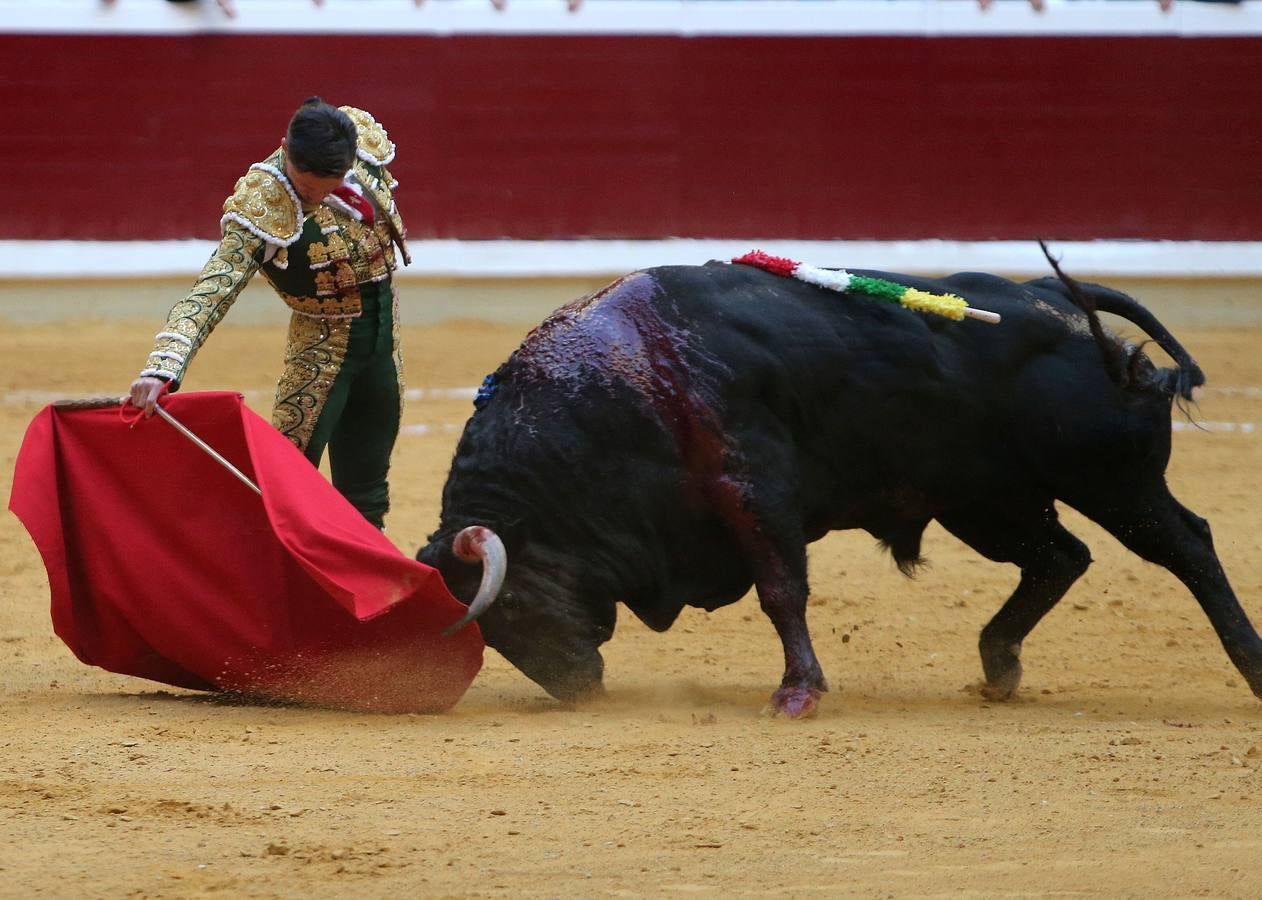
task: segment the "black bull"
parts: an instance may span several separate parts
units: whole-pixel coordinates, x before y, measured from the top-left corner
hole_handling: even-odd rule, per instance
[[[568,701],[601,689],[603,661],[597,648],[612,635],[619,600],[654,630],[666,630],[686,604],[712,610],[740,599],[753,586],[784,647],[785,671],[770,707],[791,717],[809,713],[827,686],[807,629],[807,545],[833,530],[863,528],[887,547],[905,574],[919,563],[922,532],[932,519],[988,559],[1019,566],[1020,583],[979,636],[987,696],[1008,699],[1019,687],[1021,642],[1092,562],[1088,548],[1058,521],[1057,500],[1097,522],[1136,554],[1173,572],[1196,596],[1232,660],[1255,693],[1262,697],[1262,643],[1235,597],[1213,548],[1208,523],[1174,500],[1163,479],[1171,447],[1171,406],[1204,380],[1195,362],[1151,313],[1122,293],[1062,277],[1018,283],[976,272],[936,280],[862,272],[935,293],[949,292],[1003,316],[1000,326],[915,312],[861,295],[841,294],[748,266],[712,263],[638,271],[557,311],[532,331],[492,377],[463,433],[444,489],[440,525],[417,557],[439,569],[457,596],[469,603],[479,580],[477,525],[494,530],[507,550],[507,575],[495,604],[474,601],[486,642],[555,697]],[[1093,306],[1137,325],[1175,360],[1178,368],[1157,368],[1140,349],[1101,328]]]

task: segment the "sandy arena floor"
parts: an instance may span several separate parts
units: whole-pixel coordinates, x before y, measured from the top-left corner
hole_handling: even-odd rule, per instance
[[[1131,556],[1101,530],[1068,511],[1064,520],[1092,548],[1097,563],[1025,643],[1026,676],[1019,701],[996,705],[978,697],[977,633],[1016,582],[1015,570],[983,561],[935,526],[925,540],[932,568],[914,581],[904,580],[865,534],[836,534],[812,546],[811,626],[833,689],[812,721],[788,722],[759,715],[781,672],[780,645],[753,597],[712,614],[690,611],[665,635],[652,634],[627,614],[606,649],[608,699],[576,710],[561,708],[493,652],[464,700],[448,715],[391,717],[233,703],[83,667],[50,631],[43,566],[19,522],[7,513],[0,524],[0,897],[708,896],[1262,896],[1262,703],[1245,688],[1190,594],[1167,573]],[[1179,499],[1211,521],[1222,561],[1246,610],[1262,625],[1262,327],[1174,329],[1210,375],[1198,416],[1236,428],[1177,432],[1170,480]],[[0,488],[7,499],[15,454],[27,422],[49,398],[121,393],[146,353],[157,321],[1,325]],[[410,403],[395,459],[390,537],[411,554],[435,522],[439,493],[468,400],[422,399]],[[517,344],[525,328],[465,321],[406,329],[410,387],[471,387]],[[203,351],[187,389],[237,388],[266,416],[283,334],[278,325],[226,325]]]

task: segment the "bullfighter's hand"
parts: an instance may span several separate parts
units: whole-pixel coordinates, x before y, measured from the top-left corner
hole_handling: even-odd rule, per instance
[[[126,400],[134,406],[143,410],[146,417],[152,416],[157,402],[168,387],[168,383],[162,379],[150,376],[143,376],[138,378],[131,384],[129,394]]]

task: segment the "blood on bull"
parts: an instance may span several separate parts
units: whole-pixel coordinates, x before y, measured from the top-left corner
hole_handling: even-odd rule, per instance
[[[920,564],[922,532],[934,520],[985,558],[1018,566],[1020,583],[981,632],[979,645],[988,698],[1009,699],[1019,689],[1022,641],[1092,563],[1090,552],[1058,519],[1057,504],[1075,508],[1144,559],[1167,568],[1193,592],[1248,686],[1262,697],[1262,644],[1219,565],[1207,522],[1176,501],[1166,485],[1173,403],[1186,401],[1205,378],[1194,360],[1153,314],[1127,295],[1063,275],[1019,283],[979,272],[928,280],[893,273],[825,271],[753,254],[740,263],[658,267],[635,272],[553,313],[486,381],[458,444],[443,492],[440,523],[417,558],[439,569],[491,646],[556,698],[573,701],[603,689],[600,646],[612,636],[619,602],[654,630],[666,631],[686,605],[712,610],[737,601],[752,588],[783,644],[785,671],[769,708],[792,718],[812,713],[827,685],[807,628],[807,545],[833,530],[864,529],[885,546],[906,575]],[[1144,331],[1176,364],[1165,369],[1102,325],[1098,310],[1121,316]],[[999,326],[963,317],[965,307],[997,313]]]

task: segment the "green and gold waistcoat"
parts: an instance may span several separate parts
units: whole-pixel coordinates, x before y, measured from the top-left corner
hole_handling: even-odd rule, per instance
[[[352,107],[341,107],[356,125],[359,139],[352,177],[366,193],[371,193],[377,213],[373,226],[363,224],[346,205],[332,195],[313,209],[305,210],[286,175],[284,149],[279,149],[264,161],[251,165],[223,206],[222,240],[187,297],[172,308],[141,374],[170,378],[177,387],[195,353],[256,271],[260,271],[284,301],[297,314],[323,320],[355,318],[361,313],[359,285],[388,279],[397,262],[388,217],[398,235],[406,233],[392,196],[396,183],[385,166],[393,160],[395,149],[385,130],[367,113]]]

